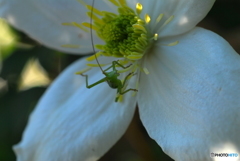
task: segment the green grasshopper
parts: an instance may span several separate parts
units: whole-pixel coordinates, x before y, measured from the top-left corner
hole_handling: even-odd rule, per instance
[[[107,82],[110,87],[114,89],[117,89],[117,94],[123,95],[124,94],[130,91],[134,91],[136,92],[139,90],[130,88],[131,89],[123,90],[123,89],[125,86],[128,79],[134,73],[130,73],[124,78],[123,82],[117,77],[121,74],[119,74],[117,68],[116,70],[116,65],[123,68],[124,69],[128,68],[130,66],[125,67],[119,63],[117,62],[119,61],[113,61],[111,66],[104,70],[101,67],[98,61],[97,56],[96,58],[97,62],[102,72],[106,77],[101,79],[94,83],[90,85],[88,83],[88,75],[81,74],[81,75],[86,77],[86,86],[87,88],[91,88],[95,86],[104,82]],[[119,97],[120,96],[116,97],[115,102],[118,102]],[[107,72],[107,71],[112,68],[113,70],[109,72]]]
[[[130,91],[135,91],[135,92],[139,91],[136,89],[132,89],[132,88],[125,90],[124,89],[127,81],[130,76],[134,74],[132,73],[130,73],[124,78],[123,83],[119,78],[118,80],[118,76],[120,76],[117,69],[116,70],[116,65],[124,69],[128,68],[130,66],[125,67],[117,61],[113,61],[111,66],[104,70],[102,68],[97,58],[96,54],[95,55],[95,57],[98,65],[102,72],[106,77],[101,79],[94,83],[90,85],[88,83],[88,75],[81,74],[81,75],[86,77],[86,86],[87,88],[91,88],[95,86],[104,82],[107,82],[110,87],[114,89],[117,89],[117,95],[122,95]],[[92,29],[90,31],[91,36],[91,40],[94,53],[95,53],[96,53],[94,46],[93,42],[93,38]],[[93,0],[92,2],[92,6],[91,17],[93,13],[93,9],[95,0]],[[119,96],[117,96],[115,100],[115,102],[118,102]],[[109,72],[107,72],[107,71],[112,68],[113,70]],[[90,25],[92,25],[92,18],[90,21]]]

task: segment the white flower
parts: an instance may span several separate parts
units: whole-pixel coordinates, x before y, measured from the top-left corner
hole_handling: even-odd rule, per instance
[[[110,88],[107,84],[103,83],[90,89],[85,88],[85,78],[72,73],[85,68],[85,60],[80,60],[74,63],[59,76],[47,91],[30,117],[29,123],[24,133],[22,142],[14,147],[19,161],[84,161],[97,160],[121,137],[127,128],[134,114],[136,104],[138,102],[140,117],[148,133],[163,149],[172,158],[179,161],[203,161],[212,160],[209,153],[226,149],[227,153],[230,147],[232,153],[239,152],[240,139],[239,135],[240,131],[240,57],[225,40],[212,32],[194,26],[207,14],[215,0],[139,0],[143,7],[141,18],[146,12],[154,22],[160,14],[164,13],[163,22],[173,15],[174,19],[159,31],[154,27],[154,23],[149,23],[148,31],[152,33],[158,33],[158,39],[141,60],[141,65],[150,71],[149,75],[141,74],[139,80],[139,90],[136,97],[130,97],[131,93],[124,94],[124,103],[115,103],[114,100],[116,91]],[[92,51],[90,35],[83,31],[73,27],[60,26],[64,22],[80,22],[89,20],[85,15],[86,9],[74,0],[40,0],[36,1],[28,0],[11,1],[7,0],[0,0],[0,15],[7,18],[10,23],[46,45],[64,51],[76,53],[84,53]],[[98,67],[88,72],[91,82],[95,82],[104,76]],[[97,0],[95,6],[100,10],[110,10],[102,1]],[[60,48],[62,44],[74,44],[81,45],[79,49]],[[134,10],[137,1],[129,0],[126,4]],[[167,46],[161,45],[179,41],[176,46]],[[125,1],[119,0],[114,2],[120,3]],[[100,39],[93,41],[99,43]]]

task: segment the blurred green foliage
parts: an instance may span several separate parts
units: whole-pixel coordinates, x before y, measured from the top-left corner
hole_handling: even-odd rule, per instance
[[[47,88],[46,86],[36,86],[26,90],[19,90],[20,81],[22,76],[23,71],[28,61],[32,59],[37,59],[41,65],[47,73],[50,80],[54,80],[58,76],[62,70],[74,61],[81,57],[74,55],[69,55],[65,54],[52,50],[46,48],[29,39],[27,36],[22,33],[15,31],[15,32],[21,38],[18,40],[18,44],[28,44],[27,47],[24,45],[20,45],[10,46],[10,49],[6,49],[1,51],[3,56],[3,53],[7,53],[3,58],[3,65],[1,70],[0,77],[2,84],[3,84],[0,89],[0,130],[1,128],[0,139],[1,142],[0,147],[0,161],[15,161],[15,156],[12,150],[12,146],[20,141],[22,134],[27,122],[29,115],[36,105],[39,99]]]

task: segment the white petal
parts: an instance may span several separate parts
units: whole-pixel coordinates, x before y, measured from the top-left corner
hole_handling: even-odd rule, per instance
[[[104,154],[123,134],[127,128],[133,116],[136,103],[136,97],[132,97],[127,94],[125,95],[132,98],[120,104],[114,102],[116,91],[115,89],[111,89],[106,83],[103,83],[90,89],[85,88],[85,78],[73,73],[84,68],[85,60],[80,60],[72,65],[66,70],[61,75],[51,86],[42,98],[37,107],[31,116],[27,127],[24,133],[22,142],[13,148],[16,153],[19,161],[91,161],[96,160]],[[90,82],[95,82],[104,76],[102,74],[97,67],[89,72]]]
[[[189,31],[195,27],[197,23],[198,23],[204,18],[211,8],[212,7],[215,0],[154,0],[148,1],[144,0],[140,0],[140,1],[143,5],[143,10],[142,14],[148,13],[151,17],[151,27],[155,26],[155,23],[158,16],[163,13],[164,15],[163,19],[159,23],[160,25],[164,23],[169,17],[173,15],[174,16],[173,20],[162,29],[158,32],[160,37],[162,37],[176,35]],[[152,32],[157,32],[159,28],[159,25],[158,27]]]
[[[85,22],[89,22],[90,18],[86,16],[87,9],[76,0],[0,0],[0,16],[6,18],[12,25],[21,30],[27,33],[32,38],[37,40],[45,45],[62,51],[74,53],[85,53],[92,52],[92,47],[91,43],[90,34],[76,27],[68,26],[63,26],[62,23],[69,22],[75,22],[80,23]],[[105,10],[109,10],[109,7],[104,6],[102,1],[96,1],[95,7]],[[80,45],[80,48],[66,48],[60,46],[66,44]],[[92,1],[90,0],[85,0],[90,6]],[[96,39],[93,43],[99,43],[100,39]]]
[[[224,39],[212,32],[199,28],[195,29],[184,35],[175,38],[180,41],[178,45],[172,46],[160,46],[146,56],[144,64],[148,69],[150,73],[148,76],[142,75],[140,79],[140,88],[138,100],[141,119],[150,136],[158,143],[169,156],[178,161],[204,161],[211,160],[210,155],[211,151],[217,153],[221,151],[225,153],[230,151],[231,153],[240,152],[240,136],[239,138],[240,129],[240,57]]]

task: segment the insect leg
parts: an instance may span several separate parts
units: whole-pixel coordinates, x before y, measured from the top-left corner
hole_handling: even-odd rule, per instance
[[[127,90],[123,92],[121,91],[122,92],[118,93],[122,95],[130,91],[134,91],[137,92],[139,90],[135,89],[129,88],[131,89],[127,89]]]
[[[128,89],[123,92],[117,92],[121,95],[122,95],[130,91],[134,91],[137,92],[139,90],[135,89],[129,88],[131,89]],[[115,102],[118,102],[118,100],[120,96],[119,96],[115,98]],[[120,91],[121,91],[121,90],[120,89]]]
[[[125,78],[122,85],[122,89],[124,87],[128,78],[129,77],[134,73],[129,73]]]
[[[121,64],[117,61],[113,61],[112,64],[113,70],[117,70],[115,69],[116,65],[118,65],[124,69],[125,69],[132,65],[133,64],[131,64],[127,66],[126,67]]]
[[[87,88],[91,88],[97,85],[106,81],[108,79],[106,77],[101,79],[98,81],[90,85],[88,85],[88,75],[85,75],[81,74],[81,75],[86,77],[86,86]]]
[[[112,64],[111,66],[104,70],[103,69],[104,72],[108,70],[114,66]]]
[[[124,91],[121,90],[124,88],[124,87],[129,76],[130,77],[132,74],[133,76],[133,73],[129,73],[125,78],[122,85],[118,87],[117,93],[121,95],[122,95],[130,91],[134,91],[137,92],[138,90],[137,89],[133,89],[131,88]],[[120,96],[116,97],[115,102],[117,102],[119,98],[119,97]]]
[[[129,77],[132,75],[133,75],[133,73],[129,73],[125,78],[123,82],[122,87],[119,91],[119,94],[123,95],[124,94],[130,91],[139,91],[137,89],[133,89],[131,88],[126,90],[122,92],[122,90],[121,90],[125,85],[128,78]]]

